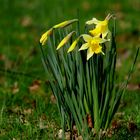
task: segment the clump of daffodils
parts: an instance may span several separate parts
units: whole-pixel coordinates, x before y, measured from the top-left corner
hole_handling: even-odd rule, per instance
[[[102,53],[104,56],[104,53],[102,49],[102,44],[110,40],[106,38],[109,32],[108,25],[109,21],[112,16],[113,15],[108,14],[106,18],[102,21],[95,19],[97,18],[92,18],[92,20],[87,21],[86,24],[87,26],[91,25],[95,25],[89,32],[88,34],[83,34],[76,38],[69,48],[67,52],[69,53],[70,52],[74,50],[77,44],[81,38],[83,39],[85,43],[79,48],[79,51],[88,49],[87,50],[87,60],[88,60],[95,54],[97,54]],[[47,41],[48,37],[52,34],[54,30],[59,28],[63,28],[67,26],[72,24],[73,23],[78,21],[78,19],[75,19],[71,20],[65,21],[56,25],[55,25],[43,34],[40,39],[40,43],[44,46]],[[63,39],[58,45],[56,49],[58,50],[59,49],[62,47],[72,38],[73,34],[75,34],[75,31],[72,31],[64,38]]]
[[[77,27],[76,31],[69,31],[66,27],[77,22],[79,22],[78,19],[68,20],[53,26],[42,35],[40,39],[40,46],[43,58],[42,60],[46,70],[51,89],[56,98],[57,102],[58,109],[60,113],[61,122],[62,126],[62,139],[64,139],[65,133],[68,129],[70,132],[71,138],[75,136],[75,135],[80,136],[85,140],[91,139],[102,130],[107,130],[110,125],[114,115],[118,108],[121,100],[121,98],[124,93],[128,83],[128,81],[132,72],[138,55],[138,51],[137,51],[135,59],[131,69],[129,73],[128,78],[124,83],[123,88],[120,88],[115,85],[117,78],[115,71],[116,67],[116,60],[117,54],[116,47],[115,34],[115,30],[109,31],[109,21],[114,16],[108,14],[104,20],[99,20],[94,17],[90,20],[86,22],[87,29],[86,33],[80,34]],[[55,30],[59,29],[59,34],[55,34]],[[106,42],[110,41],[110,43]]]

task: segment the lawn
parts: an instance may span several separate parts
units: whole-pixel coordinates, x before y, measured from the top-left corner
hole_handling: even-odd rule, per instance
[[[110,0],[102,0],[102,2],[98,2],[94,0],[52,0],[26,0],[22,1],[16,0],[11,1],[9,0],[0,0],[0,39],[1,37],[0,46],[0,139],[3,140],[11,139],[15,140],[24,139],[36,139],[41,140],[47,139],[49,140],[54,139],[56,140],[59,129],[61,130],[59,114],[57,108],[56,101],[50,89],[45,71],[42,64],[40,50],[38,46],[40,36],[51,26],[62,21],[79,17],[81,28],[81,33],[83,30],[85,21],[90,19],[95,16],[95,17],[104,18],[108,13],[112,13],[116,14],[117,33],[116,37],[118,57],[117,62],[117,73],[119,76],[119,83],[122,83],[126,79],[135,55],[136,50],[139,46],[140,40],[140,25],[139,27],[140,20],[139,16],[140,12],[140,0],[114,0],[113,2]],[[140,96],[140,56],[139,54],[134,72],[129,82],[129,84],[121,103],[120,107],[112,123],[113,131],[104,139],[140,139],[140,102],[139,104]]]

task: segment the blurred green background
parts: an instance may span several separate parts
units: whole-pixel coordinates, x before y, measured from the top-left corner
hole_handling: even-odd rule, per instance
[[[101,1],[93,0],[11,0],[0,0],[0,139],[6,139],[10,138],[21,139],[56,139],[57,132],[60,128],[60,120],[59,118],[55,99],[52,94],[47,83],[47,77],[41,61],[41,54],[38,45],[41,34],[53,25],[65,20],[71,19],[79,17],[81,29],[81,32],[84,28],[84,22],[94,17],[101,20],[105,18],[108,13],[112,13],[116,15],[117,32],[116,36],[118,56],[117,66],[117,70],[120,76],[120,80],[124,81],[126,78],[134,57],[136,50],[139,46],[140,42],[140,17],[139,19],[140,11],[140,0],[99,0]],[[140,120],[140,102],[139,104],[140,96],[140,54],[136,64],[135,71],[130,80],[127,91],[121,105],[120,111],[125,112],[123,118],[126,122],[133,121],[139,128]],[[130,135],[130,137],[136,137],[134,136]],[[128,136],[127,131],[125,132]]]

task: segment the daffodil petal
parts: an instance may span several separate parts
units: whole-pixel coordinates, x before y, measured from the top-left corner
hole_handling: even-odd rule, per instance
[[[83,50],[88,49],[89,46],[88,43],[84,43],[79,50],[79,51]]]
[[[94,24],[98,24],[102,21],[95,19],[97,18],[91,18],[93,19],[88,21],[85,23],[89,25]]]
[[[85,34],[82,35],[82,36],[85,42],[90,42],[88,41],[92,40],[92,36]]]
[[[94,53],[90,47],[87,52],[87,60],[88,60],[92,57]]]
[[[64,38],[63,39],[59,44],[60,45],[58,45],[56,50],[60,49],[60,48],[66,44],[75,32],[76,31],[74,31],[70,33]]]
[[[94,21],[92,20],[90,20],[85,23],[88,25],[94,24]]]
[[[99,43],[104,43],[108,41],[110,41],[110,39],[107,39],[101,38],[97,36],[96,36],[92,38],[94,39],[94,40]]]
[[[102,33],[102,38],[105,38],[107,35],[109,31],[107,28],[106,31]]]
[[[100,36],[101,32],[101,29],[100,28],[96,28],[94,29],[89,31],[90,34],[94,36]]]
[[[53,26],[54,29],[59,28],[63,28],[73,23],[78,21],[78,19],[74,19],[72,20],[68,20],[60,23]]]

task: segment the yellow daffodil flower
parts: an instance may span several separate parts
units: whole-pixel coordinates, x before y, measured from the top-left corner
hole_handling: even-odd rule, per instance
[[[76,31],[73,31],[67,35],[59,44],[57,47],[57,51],[59,49],[67,43],[75,32]]]
[[[47,40],[49,35],[50,36],[52,34],[53,30],[53,28],[50,29],[43,34],[40,39],[40,43],[43,45],[45,45],[45,44]]]
[[[53,26],[54,29],[59,28],[63,28],[73,23],[78,21],[78,19],[74,19],[72,20],[68,20]]]
[[[112,16],[113,15],[107,14],[109,15],[105,18],[106,19],[102,21],[95,19],[97,18],[93,18],[92,20],[86,22],[86,24],[91,25],[91,24],[95,24],[96,25],[94,29],[89,31],[91,34],[91,35],[95,36],[99,36],[102,35],[102,38],[105,38],[107,35],[109,31],[108,27],[108,23],[110,19]]]
[[[104,39],[97,36],[95,37],[93,37],[89,35],[85,34],[86,35],[82,35],[84,40],[86,43],[83,44],[79,50],[79,51],[83,50],[88,49],[87,52],[87,60],[92,57],[94,53],[96,54],[100,53],[104,54],[102,51],[102,47],[103,46],[99,45],[105,42],[110,40],[108,40]]]

